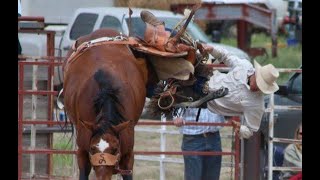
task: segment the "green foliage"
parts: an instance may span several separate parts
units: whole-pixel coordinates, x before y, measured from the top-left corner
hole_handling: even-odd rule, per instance
[[[282,36],[278,36],[278,40],[277,57],[272,58],[271,43],[271,37],[264,34],[265,33],[262,33],[258,34],[253,34],[251,38],[251,47],[262,47],[266,48],[268,56],[259,56],[254,59],[262,65],[265,65],[270,63],[274,65],[275,67],[280,68],[299,68],[302,64],[302,46],[303,45],[299,44],[296,46],[287,46],[286,37]],[[234,38],[222,38],[221,44],[222,43],[227,44],[233,46],[237,46],[237,40]],[[282,84],[286,82],[290,76],[292,74],[290,73],[281,73],[279,79],[278,78],[278,83]]]
[[[72,156],[74,155],[64,154],[55,154],[52,156],[53,160],[53,169],[54,167],[53,174],[55,175],[64,176],[68,176],[72,175],[72,167],[73,161]],[[70,135],[58,133],[59,134],[54,134],[54,139],[53,148],[59,150],[71,150],[72,148],[72,143],[70,139],[71,137]]]

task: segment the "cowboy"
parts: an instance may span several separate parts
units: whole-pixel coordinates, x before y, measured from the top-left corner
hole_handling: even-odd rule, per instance
[[[262,66],[254,60],[254,67],[247,59],[241,59],[222,48],[214,47],[214,49],[209,53],[220,62],[231,68],[227,74],[221,73],[217,70],[213,72],[213,76],[209,79],[209,90],[212,91],[216,90],[222,87],[226,87],[229,91],[226,96],[216,99],[207,102],[207,108],[212,112],[226,116],[235,116],[244,115],[244,119],[243,124],[232,122],[236,128],[236,131],[240,133],[240,137],[246,138],[250,138],[254,132],[258,131],[264,111],[264,94],[270,94],[276,92],[279,88],[276,82],[279,75],[278,70],[271,64],[269,64]]]

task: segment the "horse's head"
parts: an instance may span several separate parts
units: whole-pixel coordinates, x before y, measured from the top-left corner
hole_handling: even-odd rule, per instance
[[[89,152],[90,156],[90,161],[92,166],[95,171],[97,179],[106,180],[111,180],[111,176],[116,173],[117,173],[118,168],[118,164],[120,160],[121,156],[120,145],[120,140],[119,135],[120,131],[126,128],[130,122],[131,121],[128,121],[112,127],[104,133],[102,134],[96,133],[98,134],[93,135],[90,141],[90,148]]]

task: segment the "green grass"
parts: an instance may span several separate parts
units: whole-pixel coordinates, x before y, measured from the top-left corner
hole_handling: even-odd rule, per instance
[[[72,156],[74,155],[62,154],[53,154],[52,159],[53,157],[53,175],[62,176],[71,176],[72,174],[72,168],[73,160]],[[72,141],[70,141],[71,134],[69,133],[65,134],[61,133],[55,133],[53,139],[53,148],[57,150],[71,150],[72,148]]]
[[[253,34],[251,38],[251,47],[262,47],[266,48],[268,55],[268,57],[264,56],[259,56],[254,59],[262,65],[265,65],[270,63],[274,65],[275,67],[280,68],[299,68],[302,63],[302,48],[301,44],[294,46],[288,47],[286,44],[286,37],[284,36],[278,36],[278,44],[277,57],[272,58],[271,47],[271,37],[264,34],[265,33],[262,33],[258,34]],[[237,46],[237,43],[235,38],[222,38],[221,43],[226,44],[233,46]],[[292,74],[288,73],[281,73],[279,78],[278,81],[279,84],[282,84],[288,80],[288,77]]]

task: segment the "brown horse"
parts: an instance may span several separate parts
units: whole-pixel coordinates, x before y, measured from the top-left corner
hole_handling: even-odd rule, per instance
[[[74,50],[71,50],[66,57],[71,57],[63,64],[64,74],[64,102],[66,111],[70,120],[75,126],[78,146],[77,155],[78,164],[80,172],[79,180],[87,180],[93,165],[98,180],[110,180],[113,174],[122,173],[123,180],[132,179],[132,172],[134,160],[133,148],[134,146],[134,128],[142,112],[144,106],[146,95],[146,72],[139,64],[139,59],[135,57],[127,44],[113,43],[89,47],[89,45],[73,54]],[[86,36],[79,38],[75,44],[74,48],[78,48],[83,43],[101,37],[119,37],[119,33],[110,29],[100,29]]]

